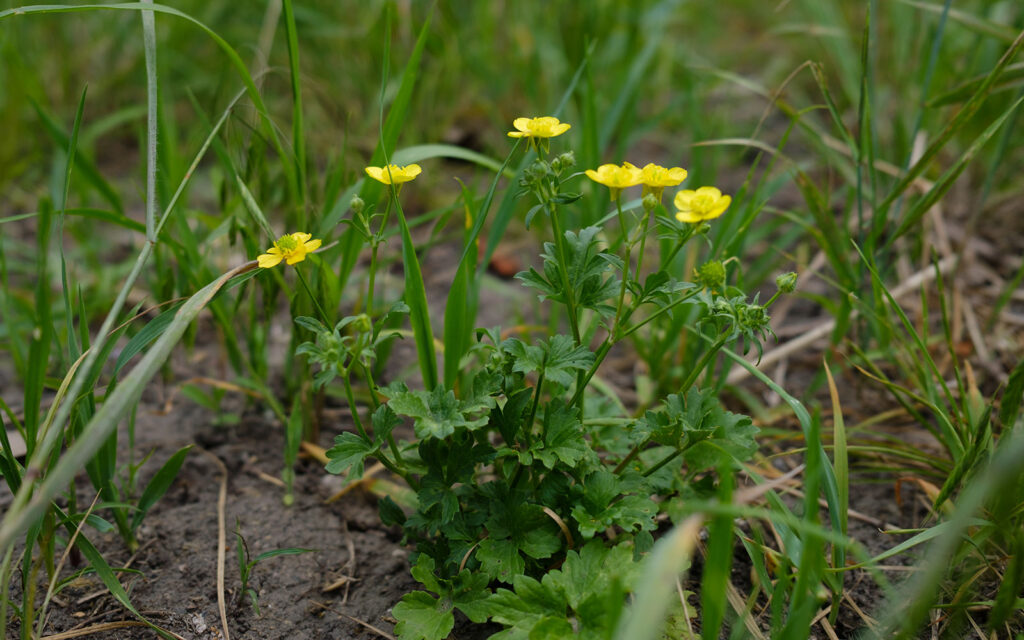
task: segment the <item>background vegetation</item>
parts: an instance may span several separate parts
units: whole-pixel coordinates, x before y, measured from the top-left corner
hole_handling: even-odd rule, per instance
[[[148,68],[140,5],[76,5],[77,12],[20,12],[0,3],[0,364],[4,424],[21,435],[49,483],[9,509],[0,529],[7,575],[37,578],[52,573],[63,544],[55,532],[84,520],[85,505],[52,502],[88,458],[89,480],[109,503],[103,513],[130,547],[144,513],[171,481],[182,459],[161,460],[154,483],[135,487],[135,459],[111,433],[178,339],[195,344],[196,330],[184,317],[172,332],[152,322],[165,307],[202,292],[181,308],[195,316],[208,303],[228,378],[261,399],[292,430],[283,464],[290,469],[298,448],[297,428],[316,433],[301,405],[304,362],[273,355],[271,333],[287,297],[291,316],[314,315],[313,306],[276,275],[246,284],[232,269],[261,253],[281,232],[308,229],[329,246],[312,284],[331,310],[358,311],[367,258],[345,224],[352,194],[379,195],[361,181],[366,164],[381,164],[381,144],[426,168],[415,189],[402,197],[422,258],[434,247],[465,240],[459,176],[479,203],[510,147],[505,133],[514,117],[561,112],[580,169],[638,158],[689,169],[688,186],[715,184],[734,195],[734,206],[709,233],[709,241],[671,263],[683,278],[707,257],[740,256],[728,269],[731,284],[771,295],[776,274],[799,272],[798,296],[773,309],[780,345],[769,344],[760,377],[726,353],[702,381],[761,425],[762,451],[745,473],[762,496],[683,507],[660,552],[681,570],[697,552],[691,517],[707,518],[721,539],[738,541],[759,579],[727,614],[706,606],[726,599],[732,544],[711,545],[704,557],[703,629],[760,616],[771,637],[803,637],[823,602],[841,608],[844,566],[889,558],[844,544],[847,505],[862,482],[914,483],[926,493],[931,514],[896,550],[920,553],[921,568],[899,593],[876,571],[880,607],[865,627],[912,635],[927,624],[953,638],[972,626],[1003,638],[1019,632],[1024,559],[1020,428],[1024,225],[1021,215],[1024,132],[1020,125],[1024,12],[1017,2],[819,2],[451,2],[267,3],[181,2],[155,16]],[[637,412],[678,387],[700,355],[699,341],[684,337],[692,317],[680,314],[629,346],[638,357],[628,410]],[[549,233],[542,220],[528,231],[521,221],[527,207],[511,199],[506,211],[499,200],[481,241],[485,263],[499,242]],[[765,481],[774,461],[804,456],[803,507],[784,502]],[[134,371],[125,360],[106,370],[78,357],[112,330],[109,348],[153,355]],[[596,222],[607,212],[604,187],[579,181],[585,199],[568,213],[568,229]],[[5,442],[4,477],[13,492],[38,480]],[[61,457],[55,444],[79,442],[105,419],[98,443]],[[74,408],[52,415],[80,363]],[[31,624],[34,592],[9,605]],[[389,266],[400,262],[398,227],[382,260]],[[19,562],[12,542],[40,551]],[[290,327],[290,350],[310,336]],[[654,585],[638,606],[660,602]],[[548,321],[537,316],[510,318],[507,324]],[[733,517],[756,523],[741,536]],[[86,551],[97,572],[103,572],[103,557]],[[774,532],[790,542],[781,549],[768,542]],[[431,311],[440,318],[444,302],[430,298]],[[819,489],[829,511],[818,515]]]

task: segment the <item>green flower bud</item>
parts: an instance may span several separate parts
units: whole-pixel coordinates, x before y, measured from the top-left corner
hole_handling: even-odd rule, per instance
[[[699,284],[710,289],[721,289],[725,283],[726,277],[726,272],[722,263],[718,261],[713,260],[705,263],[696,270],[696,279]]]
[[[656,194],[652,192],[648,192],[643,196],[642,201],[643,208],[648,211],[654,210],[660,203],[660,194],[656,195]]]
[[[575,157],[573,151],[567,151],[557,156],[552,162],[552,169],[557,173],[575,166]]]
[[[783,293],[790,293],[794,291],[796,286],[798,275],[794,272],[790,272],[781,275],[776,278],[776,284],[779,291]]]
[[[350,202],[350,209],[357,215],[361,215],[365,208],[365,202],[358,195],[354,195]]]
[[[369,333],[372,329],[372,323],[368,315],[364,313],[365,314],[359,314],[353,324],[355,330],[361,333]]]

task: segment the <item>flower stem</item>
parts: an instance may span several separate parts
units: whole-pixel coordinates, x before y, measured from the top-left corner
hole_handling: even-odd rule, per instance
[[[663,265],[667,266],[672,262],[675,257],[692,236],[696,225],[689,225],[686,231],[677,244],[663,261]]]
[[[347,399],[354,422],[361,437],[365,439],[370,440],[359,414],[349,377],[347,369],[341,377],[342,379]]]
[[[534,397],[528,420],[524,424],[524,435],[526,439],[527,448],[531,443],[531,433],[537,410],[544,380],[544,369],[541,370],[536,386]],[[543,443],[546,434],[542,429],[541,442]]]
[[[643,477],[648,477],[680,455],[683,451],[683,449],[677,449],[665,457],[649,469],[643,473]]]
[[[625,248],[625,256],[619,296],[616,307],[616,311],[612,334],[613,336],[618,329],[621,319],[627,286],[632,244],[629,240],[625,222],[625,217],[621,205],[621,199],[616,196],[615,200],[619,222]]]
[[[376,278],[378,250],[381,243],[384,231],[386,228],[393,200],[389,199],[386,202],[385,209],[381,223],[377,233],[371,237],[371,258],[369,268],[369,278],[367,297],[366,311],[367,315],[373,318],[373,308],[375,292],[375,282]]]
[[[680,393],[686,393],[696,380],[696,379],[712,359],[724,345],[728,338],[728,334],[722,334],[708,350],[704,354],[699,362],[690,371],[680,388]]]
[[[557,207],[547,199],[542,203],[549,212],[555,237],[555,243],[558,256],[559,271],[566,296],[566,304],[568,311],[570,325],[576,345],[579,346],[582,342],[578,321],[574,291],[570,281],[566,261],[565,240],[558,217]]]
[[[301,271],[297,268],[296,271],[299,279],[314,305],[319,315],[321,320],[325,325],[329,325],[330,321],[326,313],[313,293]]]
[[[645,248],[651,216],[654,210],[645,208],[645,214],[642,225],[639,250],[637,257],[637,263],[635,271],[634,280],[638,283],[640,283],[641,268],[644,257]],[[628,272],[628,261],[626,267]]]

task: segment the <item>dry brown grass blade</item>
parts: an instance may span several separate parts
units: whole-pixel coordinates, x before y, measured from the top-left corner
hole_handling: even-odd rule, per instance
[[[334,494],[324,500],[324,504],[329,504],[336,501],[349,493],[355,489],[360,487],[364,487],[371,481],[374,476],[386,469],[382,464],[378,463],[368,469],[359,480],[350,483]]]
[[[379,636],[388,640],[396,640],[396,638],[390,634],[366,622],[354,617],[336,610],[322,603],[316,602],[314,600],[313,604],[325,610],[356,623],[371,631]]]
[[[328,462],[328,458],[326,454],[326,449],[310,442],[302,441],[300,444],[300,449],[308,455],[314,458],[322,464],[326,465]]]
[[[809,330],[800,336],[766,352],[756,365],[758,369],[763,369],[810,346],[817,341],[827,336],[834,330],[836,323],[835,319],[830,319]],[[918,288],[923,284],[932,280],[936,277],[936,268],[928,267],[913,274],[890,291],[893,298],[897,299]],[[747,378],[750,374],[746,368],[733,368],[727,380],[728,384],[735,384]],[[942,259],[938,264],[938,271],[944,275],[948,274],[958,261],[958,257],[954,255]],[[850,320],[859,315],[855,308],[850,314]]]
[[[79,629],[42,637],[40,640],[67,640],[73,638],[78,638],[124,628],[135,627],[142,627],[149,626],[144,623],[139,621],[121,621],[115,622],[102,623]],[[184,640],[180,635],[172,634],[177,638]]]
[[[550,517],[560,528],[566,540],[568,547],[570,550],[574,548],[574,542],[570,531],[563,519],[558,514],[548,507],[546,505],[543,509],[544,513]]]
[[[49,604],[54,597],[57,581],[81,531],[95,507],[101,494],[97,493],[89,507],[81,519],[73,534],[65,548],[54,571],[42,605],[37,614],[39,618],[39,625],[37,631],[37,635],[41,636],[43,627],[45,622],[45,615]]]
[[[218,606],[224,640],[230,640],[230,636],[226,612],[225,583],[226,529],[225,517],[227,494],[228,470],[222,461],[212,452],[199,448],[201,452],[210,458],[218,468],[221,475],[221,479],[219,488],[217,513],[218,523],[217,570],[217,594]]]
[[[182,388],[187,385],[204,385],[231,392],[241,393],[257,399],[263,398],[261,394],[253,390],[236,384],[221,380],[200,376],[187,379],[175,385],[165,402],[160,414],[165,415],[169,414],[172,410],[174,401]]]

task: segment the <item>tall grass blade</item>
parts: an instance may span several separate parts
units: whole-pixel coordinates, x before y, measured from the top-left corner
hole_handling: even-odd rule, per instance
[[[720,514],[713,517],[708,527],[709,544],[701,580],[701,625],[702,635],[711,638],[717,638],[725,619],[730,572],[732,564],[733,538],[733,519],[727,515]],[[731,456],[723,454],[718,469],[719,487],[717,493],[718,502],[722,504],[731,504],[734,481]]]
[[[307,178],[306,174],[307,159],[306,157],[300,72],[298,38],[293,7],[291,0],[283,0],[283,7],[286,26],[286,36],[289,56],[292,97],[292,112],[293,130],[292,141],[296,178],[298,189],[296,195],[299,204],[298,219],[295,228],[306,229]]]
[[[843,413],[838,391],[828,363],[823,361],[832,406],[833,424],[833,463],[838,491],[839,531],[843,536],[848,534],[849,484],[849,466],[846,431]],[[834,545],[832,551],[832,568],[845,568],[846,560],[845,547]],[[838,612],[839,600],[842,594],[842,579],[838,583],[839,589],[833,595],[833,610]]]
[[[399,199],[397,185],[390,184],[390,193],[395,209],[402,241],[402,255],[405,274],[404,281],[404,299],[410,310],[409,316],[412,327],[421,371],[425,388],[432,389],[438,384],[436,352],[423,276],[413,239]],[[384,99],[389,69],[392,10],[389,4],[386,25],[384,63],[382,68],[379,107],[380,140],[378,149],[385,165],[389,165],[389,150],[397,139],[402,122],[391,117],[395,110],[393,105],[386,121],[384,117]],[[418,62],[430,22],[429,17],[421,31],[414,53],[415,65],[411,59],[404,72],[401,91],[407,89],[406,102],[407,106],[418,69]],[[404,112],[401,118],[404,122]]]
[[[491,207],[497,187],[502,177],[506,175],[508,166],[518,146],[518,141],[498,169],[484,198],[475,215],[471,215],[472,227],[466,237],[453,282],[453,288],[446,301],[444,321],[444,379],[446,387],[451,388],[456,379],[459,361],[469,345],[469,333],[475,327],[480,271],[478,259],[478,240]],[[469,291],[474,292],[471,305],[453,289],[463,287],[462,296],[467,295]],[[471,200],[466,200],[467,194],[464,187],[463,195],[467,209],[467,216]]]
[[[887,604],[874,637],[906,639],[916,637],[917,632],[926,621],[944,577],[950,567],[949,562],[964,539],[968,528],[977,524],[974,514],[982,507],[983,503],[1005,491],[1014,492],[1019,488],[1013,485],[1020,478],[1020,460],[1024,458],[1024,435],[1015,431],[1005,434],[989,463],[961,493],[955,510],[945,525],[938,526],[944,528],[921,558],[923,559],[900,592]]]
[[[1024,96],[1018,99],[978,136],[952,166],[943,173],[924,197],[919,200],[906,212],[900,225],[888,240],[890,244],[917,225],[926,212],[941,199],[952,186],[954,182],[973,160],[983,147],[1024,101]]]
[[[62,455],[36,490],[29,496],[24,485],[0,522],[0,550],[12,543],[15,537],[40,517],[55,496],[63,490],[76,474],[95,454],[104,441],[114,430],[121,419],[135,406],[146,384],[161,368],[172,350],[191,323],[213,297],[232,277],[256,268],[255,260],[222,275],[191,297],[179,310],[174,320],[150,350],[108,397],[83,430],[82,436]],[[49,429],[54,432],[60,429]]]
[[[76,153],[73,157],[73,163],[79,174],[118,214],[124,215],[122,203],[116,191],[102,176],[94,163],[83,155]],[[44,129],[60,148],[69,148],[71,143],[70,136],[63,131],[54,119],[49,116],[35,101],[30,101]],[[3,16],[3,12],[0,12],[0,20]]]
[[[695,514],[685,520],[657,542],[645,562],[645,567],[636,592],[636,597],[628,614],[622,617],[614,636],[615,640],[649,640],[661,637],[667,610],[671,600],[675,595],[674,585],[679,574],[686,570],[693,558],[704,519],[703,515]]]
[[[70,360],[76,359],[80,353],[80,349],[77,343],[74,327],[74,311],[71,303],[67,275],[67,269],[63,239],[63,228],[66,208],[68,203],[74,159],[77,154],[78,141],[87,91],[87,86],[82,92],[77,109],[65,159],[64,177],[60,203],[57,209],[57,239],[59,252],[61,273],[61,283],[68,348],[68,355]]]
[[[427,41],[431,20],[429,16],[420,31],[413,49],[403,71],[399,88],[392,101],[386,119],[382,119],[380,140],[368,165],[378,166],[386,163],[390,150],[395,148],[399,134],[410,112],[413,92],[417,80],[420,63]],[[343,234],[340,241],[341,264],[338,271],[339,287],[344,288],[358,260],[363,239],[351,226]],[[347,209],[348,203],[355,191],[350,190],[345,193],[329,215],[322,220],[317,237],[326,238],[331,234]],[[361,198],[368,203],[376,202],[383,191],[381,183],[364,179],[358,192]],[[384,91],[387,83],[387,64],[390,53],[390,35],[384,45],[386,49],[384,59],[385,65],[381,85],[381,112],[383,108]],[[387,18],[387,30],[390,34],[390,12]]]
[[[34,324],[30,338],[28,369],[25,379],[24,398],[24,416],[25,438],[29,456],[35,451],[39,425],[39,412],[53,334],[48,267],[49,243],[51,228],[51,205],[45,200],[40,207],[40,215],[37,228],[37,251]]]
[[[907,188],[930,166],[931,162],[945,145],[967,122],[980,109],[998,80],[1024,44],[1024,31],[1022,31],[1010,46],[974,94],[952,118],[926,149],[918,160],[904,175],[882,202],[878,205],[878,209],[885,209],[904,193]]]
[[[244,84],[246,92],[260,117],[266,137],[271,141],[277,153],[282,157],[288,157],[276,129],[258,89],[243,60],[228,42],[204,23],[189,14],[169,6],[142,2],[128,3],[65,5],[30,5],[0,11],[0,21],[16,16],[55,13],[70,13],[100,10],[129,11],[147,11],[175,16],[193,24],[210,37],[224,53]],[[287,179],[292,189],[296,188],[296,177],[290,167],[285,165]],[[120,210],[119,205],[115,209]]]
[[[746,369],[751,375],[759,380],[780,396],[793,411],[799,422],[803,431],[806,442],[811,446],[814,427],[811,417],[802,403],[787,392],[752,364],[739,355],[728,349],[722,349],[722,353]],[[839,489],[834,469],[828,461],[819,439],[817,444],[821,461],[820,472],[823,492],[829,508],[831,526],[836,530],[840,530],[839,510],[842,503],[839,496]]]
[[[478,289],[474,285],[478,252],[474,250],[477,246],[472,231],[476,227],[471,211],[474,198],[472,193],[466,185],[459,180],[465,211],[466,231],[464,239],[464,250],[451,285],[446,302],[443,330],[444,357],[443,364],[443,376],[444,386],[449,389],[454,388],[461,357],[468,350],[478,303]]]

